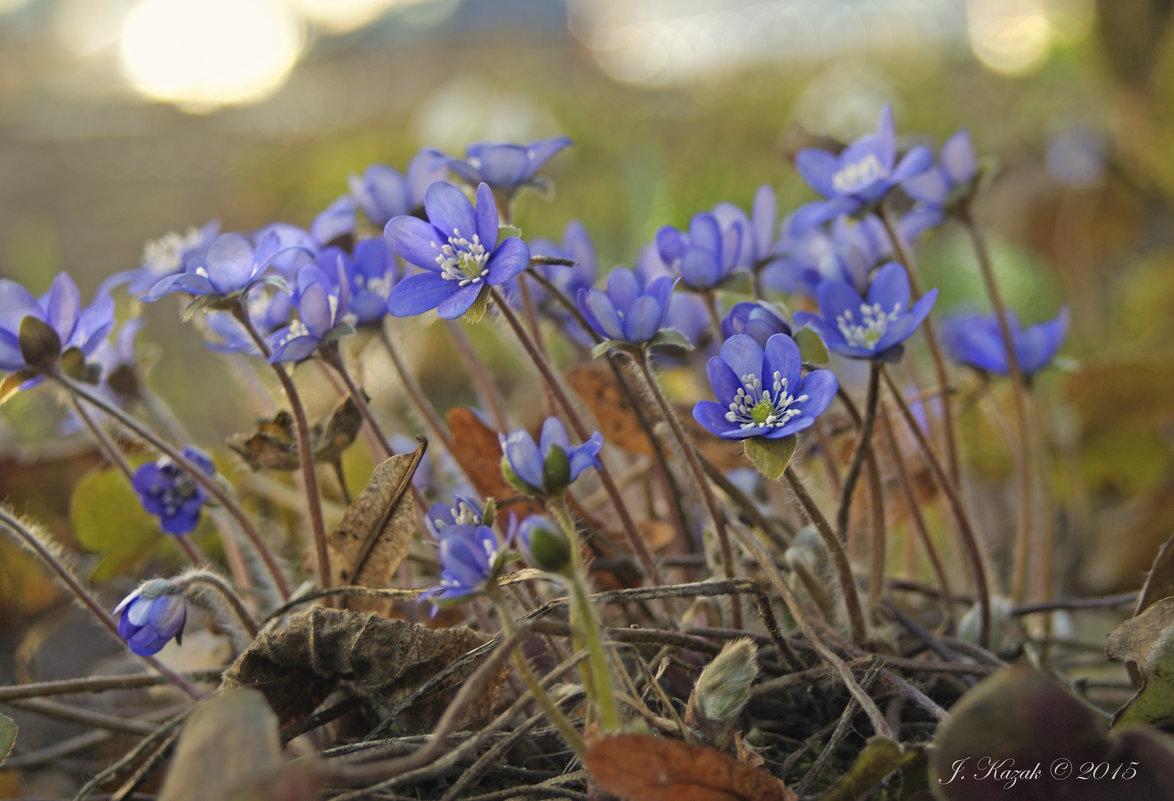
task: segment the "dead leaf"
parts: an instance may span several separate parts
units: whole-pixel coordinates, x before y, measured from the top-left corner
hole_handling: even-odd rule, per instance
[[[458,687],[474,670],[479,659],[465,657],[485,642],[484,636],[466,627],[438,630],[400,620],[390,620],[374,614],[317,607],[292,615],[286,625],[263,631],[224,673],[224,687],[243,686],[261,690],[284,727],[310,713],[331,691],[340,676],[345,674],[357,695],[390,709],[407,704],[397,719],[397,730],[404,734],[430,732]],[[506,673],[506,668],[496,679],[488,684],[481,699],[470,705],[468,725],[475,725],[492,714],[493,705]],[[412,697],[423,684],[439,677],[438,681],[417,699]]]
[[[333,581],[335,585],[357,585],[369,587],[386,587],[408,552],[411,540],[416,530],[416,511],[410,493],[410,482],[426,449],[426,443],[422,442],[414,452],[392,456],[376,466],[366,486],[348,507],[339,523],[327,537]],[[389,599],[357,597],[347,597],[345,608],[360,611],[372,611],[386,614],[392,603]]]
[[[227,446],[240,455],[253,470],[293,471],[300,468],[297,437],[294,418],[288,410],[280,410],[271,420],[259,419],[256,431],[251,435],[233,434],[226,441]],[[335,407],[325,421],[311,425],[310,440],[315,462],[336,462],[343,452],[355,439],[362,425],[361,414],[353,399],[348,396]]]
[[[1155,601],[1140,614],[1121,623],[1105,640],[1105,652],[1110,659],[1126,662],[1136,685],[1140,681],[1138,692],[1113,716],[1114,725],[1133,722],[1146,722],[1158,725],[1174,722],[1174,596]]]
[[[584,756],[584,763],[597,782],[607,790],[632,801],[797,801],[797,795],[767,771],[744,764],[719,750],[682,741],[636,734],[625,734],[600,739],[590,746]]]
[[[611,369],[600,363],[579,364],[566,373],[567,380],[584,401],[594,416],[605,439],[631,454],[655,456],[655,450],[640,422],[637,412],[617,381]]]
[[[159,801],[203,801],[207,799],[228,799],[260,777],[278,770],[282,764],[281,749],[277,720],[261,693],[251,689],[229,687],[200,702],[183,725],[173,761],[162,787]]]
[[[512,499],[507,508],[516,514],[519,521],[532,514],[543,514],[544,508],[541,504],[530,500],[512,500],[519,497],[517,492],[504,481],[501,470],[502,451],[497,432],[485,424],[472,410],[462,407],[453,407],[446,413],[445,418],[454,440],[459,446],[453,455],[481,497],[497,499],[501,508],[503,500]],[[501,515],[501,524],[507,524],[509,513]]]

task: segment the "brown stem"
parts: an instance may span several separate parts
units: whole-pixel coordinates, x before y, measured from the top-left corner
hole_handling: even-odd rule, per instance
[[[492,378],[483,366],[459,320],[447,320],[446,324],[460,357],[468,370],[478,395],[485,404],[497,430],[506,432],[510,427],[503,400],[494,383]]]
[[[382,324],[379,328],[381,337],[396,372],[413,405],[433,434],[449,453],[454,453],[454,443],[450,432],[412,374],[407,368],[386,327]]]

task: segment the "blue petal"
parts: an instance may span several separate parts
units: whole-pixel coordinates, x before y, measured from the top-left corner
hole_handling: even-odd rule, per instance
[[[836,197],[839,193],[833,185],[833,177],[839,168],[839,161],[835,155],[823,150],[813,148],[801,149],[796,155],[795,164],[796,169],[808,184],[818,192],[828,198]]]
[[[721,229],[713,213],[701,212],[694,215],[690,221],[689,234],[690,245],[695,248],[701,248],[713,254],[721,253],[722,239]]]
[[[891,313],[898,305],[901,312],[907,312],[910,296],[910,285],[907,271],[900,263],[890,262],[877,269],[869,288],[867,300],[870,305],[878,304],[885,313]]]
[[[660,257],[668,266],[682,256],[688,244],[686,237],[677,229],[671,226],[663,226],[658,230],[655,238],[656,248]]]
[[[769,255],[775,246],[778,222],[777,199],[773,188],[767,184],[762,184],[755,193],[752,209],[750,230],[755,258],[762,259]]]
[[[886,104],[882,109],[879,117],[875,140],[882,162],[887,168],[891,168],[895,158],[895,137],[891,106]]]
[[[574,481],[584,470],[590,467],[600,469],[601,465],[598,454],[602,447],[602,435],[598,431],[593,433],[588,441],[569,452],[570,481]]]
[[[700,425],[713,434],[720,436],[725,436],[732,430],[737,430],[736,426],[725,419],[727,408],[715,402],[704,400],[696,403],[693,410],[693,417]]]
[[[479,143],[468,147],[469,163],[480,162],[474,166],[489,184],[504,188],[512,188],[530,176],[532,172],[529,168],[529,159],[525,148],[516,144]]]
[[[473,305],[481,291],[485,289],[485,284],[477,282],[458,288],[436,306],[438,314],[442,319],[455,319],[460,317]],[[459,282],[447,282],[452,286]]]
[[[182,595],[168,595],[153,599],[148,616],[148,624],[159,636],[170,638],[174,636],[183,629],[186,618],[186,604]]]
[[[768,338],[764,347],[765,365],[763,379],[764,385],[768,384],[776,371],[787,381],[790,393],[797,395],[800,384],[802,361],[798,347],[792,338],[784,334],[776,334]]]
[[[617,310],[628,311],[637,298],[641,293],[640,283],[634,273],[625,268],[617,267],[610,272],[606,284],[606,294],[613,303]]]
[[[497,245],[499,220],[496,202],[492,191],[487,184],[482,183],[477,187],[475,212],[476,220],[476,231],[482,245],[488,250],[492,250]]]
[[[835,397],[838,389],[838,381],[833,371],[822,369],[809,372],[803,379],[801,386],[802,393],[808,395],[808,400],[804,402],[802,407],[804,416],[809,416],[813,418],[825,411]]]
[[[334,323],[328,292],[321,283],[313,283],[302,292],[298,302],[298,307],[300,319],[313,337],[320,340],[333,327]]]
[[[569,137],[559,136],[530,143],[527,147],[527,156],[530,163],[531,172],[535,171],[556,154],[573,143]]]
[[[246,238],[238,234],[221,234],[210,246],[206,255],[204,265],[208,281],[217,293],[230,294],[244,288],[254,274],[254,250]]]
[[[544,456],[549,453],[551,446],[557,446],[565,452],[571,451],[568,434],[565,427],[559,418],[551,416],[544,421],[540,434],[539,449]]]
[[[1015,338],[1016,352],[1022,372],[1029,375],[1043,368],[1052,358],[1062,343],[1066,334],[1068,325],[1068,310],[1064,307],[1057,318],[1028,328]]]
[[[789,223],[789,233],[794,236],[800,236],[820,224],[839,216],[853,213],[862,206],[862,202],[850,196],[841,196],[825,201],[818,201],[804,205],[793,214]]]
[[[402,317],[417,315],[435,308],[457,290],[457,282],[444,279],[437,272],[426,272],[407,277],[391,289],[387,301],[387,309],[393,316]]]
[[[764,353],[762,347],[752,338],[743,334],[737,334],[724,341],[720,353],[720,357],[730,368],[739,380],[748,375],[762,377],[764,364]]]
[[[605,338],[617,340],[624,340],[624,334],[623,323],[614,305],[604,292],[593,288],[585,292],[581,291],[579,295],[579,305],[589,322],[594,321],[593,328]]]
[[[683,282],[690,287],[697,289],[706,289],[714,287],[718,282],[721,275],[721,269],[714,252],[694,247],[687,250],[679,261],[678,268]]]
[[[59,273],[54,280],[45,302],[45,320],[57,333],[62,343],[67,342],[72,334],[80,311],[80,296],[76,285],[67,273]]]
[[[636,300],[628,310],[624,319],[624,340],[633,343],[641,343],[650,340],[657,332],[663,320],[666,306],[658,303],[654,297],[643,295]]]
[[[19,332],[21,321],[27,316],[32,316],[44,320],[45,314],[37,299],[21,285],[14,281],[7,279],[0,279],[0,328],[15,335]]]
[[[425,195],[425,209],[429,220],[446,238],[456,233],[471,240],[478,230],[473,207],[467,197],[456,187],[445,182],[436,182],[429,187]]]
[[[398,216],[388,222],[384,230],[384,238],[389,248],[406,261],[416,266],[435,271],[439,269],[435,261],[441,244],[447,241],[447,236],[443,235],[431,224],[412,216]]]
[[[891,182],[900,182],[917,175],[932,167],[933,161],[931,152],[924,146],[916,146],[907,152],[893,171],[891,175]]]
[[[855,321],[859,323],[861,315],[861,307],[864,301],[854,288],[842,281],[823,281],[817,288],[817,300],[822,317],[831,325],[837,325],[836,321],[840,314],[846,311],[851,311]]]
[[[715,396],[725,410],[743,385],[740,378],[723,359],[716,357],[709,360],[707,366],[707,377]]]
[[[503,453],[510,466],[523,481],[535,488],[542,488],[544,484],[543,477],[543,458],[538,446],[527,432],[523,430],[516,430],[507,435],[500,435]]]
[[[484,280],[490,285],[495,286],[506,282],[522,273],[529,266],[530,252],[525,242],[517,237],[509,237],[500,244],[493,252],[486,265],[488,272]]]
[[[902,187],[912,198],[920,202],[936,207],[944,206],[950,188],[946,174],[940,168],[927,170],[904,181]]]
[[[804,430],[811,427],[815,422],[814,418],[806,415],[800,415],[792,418],[782,426],[774,428],[763,436],[767,439],[778,439],[793,436]]]
[[[943,171],[948,177],[951,184],[956,186],[969,182],[977,172],[977,159],[967,130],[962,129],[950,137],[944,144],[940,153],[940,164]]]

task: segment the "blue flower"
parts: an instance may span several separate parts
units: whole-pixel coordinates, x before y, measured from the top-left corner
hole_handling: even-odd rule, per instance
[[[986,372],[1007,376],[1010,371],[1003,339],[996,316],[966,313],[949,316],[942,321],[942,346],[953,361]],[[1068,326],[1068,312],[1065,307],[1056,318],[1022,329],[1014,314],[1007,312],[1007,320],[1020,370],[1025,377],[1029,377],[1043,368],[1050,362],[1064,340]]]
[[[808,184],[827,199],[808,204],[800,208],[790,220],[790,233],[800,234],[814,226],[838,216],[852,214],[878,201],[896,185],[925,170],[932,164],[932,154],[923,146],[915,146],[897,163],[891,108],[886,105],[882,110],[876,132],[857,139],[838,155],[820,149],[810,148],[799,151],[796,157],[796,168]]]
[[[777,250],[780,243],[776,193],[769,185],[763,184],[756,191],[750,217],[738,207],[730,203],[720,203],[712,209],[722,231],[730,230],[737,225],[742,230],[742,240],[738,265],[753,270],[760,270],[777,258]]]
[[[382,237],[362,239],[355,245],[352,256],[344,259],[344,269],[350,285],[349,311],[354,315],[356,325],[378,324],[387,313],[387,296],[399,278],[399,274],[396,260]]]
[[[573,220],[565,227],[561,245],[545,239],[534,239],[530,244],[531,257],[548,257],[573,261],[574,265],[548,264],[535,264],[530,269],[546,279],[565,297],[574,302],[580,290],[589,290],[596,279],[597,259],[593,242],[581,222]],[[594,340],[578,323],[574,322],[563,304],[555,300],[544,287],[533,282],[530,286],[531,297],[535,306],[546,316],[551,319],[576,343],[589,347]]]
[[[188,533],[195,529],[199,520],[201,510],[208,497],[207,491],[182,468],[166,456],[157,461],[143,464],[135,472],[132,483],[146,512],[160,517],[162,530],[174,536]],[[182,451],[183,455],[210,476],[215,475],[215,466],[207,456],[195,448],[187,447]]]
[[[740,302],[735,305],[721,322],[721,331],[723,339],[727,339],[736,334],[751,335],[763,348],[770,337],[780,333],[790,336],[792,332],[790,327],[778,312],[777,308],[763,301],[757,302]]]
[[[785,293],[801,293],[814,298],[819,284],[828,280],[839,280],[850,284],[863,294],[867,289],[871,272],[892,251],[882,222],[872,214],[857,220],[847,217],[838,217],[832,223],[829,231],[817,226],[799,235],[786,237],[780,245],[781,257],[762,271],[761,280],[763,287]]]
[[[348,310],[349,284],[345,279],[344,255],[340,252],[335,255],[335,274],[339,280],[333,280],[327,272],[316,265],[309,265],[298,271],[294,303],[299,315],[286,326],[278,329],[270,335],[270,363],[303,360],[313,355],[320,346],[353,331],[352,320]]]
[[[656,233],[656,244],[660,256],[673,272],[680,275],[685,286],[695,290],[708,290],[719,286],[741,264],[742,242],[750,233],[744,230],[742,221],[732,218],[727,219],[725,228],[714,213],[702,212],[693,215],[687,234],[671,226],[664,226]]]
[[[821,315],[797,311],[794,316],[796,324],[808,326],[817,332],[830,350],[850,358],[896,360],[904,353],[902,343],[928,315],[937,296],[937,289],[930,289],[910,308],[910,286],[906,270],[898,263],[890,262],[877,270],[865,299],[849,284],[839,281],[824,281],[816,291]]]
[[[457,496],[453,504],[436,503],[431,506],[425,516],[425,523],[431,534],[438,539],[442,538],[446,529],[453,526],[478,526],[482,524],[484,512],[481,505],[466,497]]]
[[[372,165],[366,169],[361,177],[348,176],[348,184],[352,196],[372,224],[382,228],[394,217],[410,214],[423,204],[426,190],[432,183],[443,179],[447,173],[446,157],[433,151],[418,152],[410,161],[405,174],[383,164]]]
[[[598,454],[602,446],[602,435],[595,431],[587,442],[572,448],[564,425],[557,417],[550,417],[544,422],[538,444],[525,429],[516,430],[507,435],[498,434],[503,453],[502,468],[507,480],[520,491],[536,496],[550,496],[560,493],[586,469],[590,467],[600,468]]]
[[[451,525],[443,529],[439,538],[439,557],[442,569],[439,585],[421,595],[421,599],[431,599],[435,603],[456,602],[478,593],[498,574],[504,561],[504,554],[492,529],[485,525]]]
[[[186,603],[182,588],[172,582],[158,579],[146,582],[120,602],[112,612],[119,617],[117,628],[119,635],[136,655],[147,656],[157,653],[172,638],[180,645],[186,618]]]
[[[639,275],[625,268],[617,267],[608,276],[606,292],[592,287],[588,290],[580,289],[577,298],[578,307],[590,327],[600,336],[607,340],[637,344],[648,342],[662,329],[675,280],[668,276],[662,276],[645,283]]]
[[[278,255],[289,249],[278,232],[269,231],[259,239],[256,249],[244,235],[233,233],[219,235],[208,248],[202,259],[189,261],[183,272],[165,277],[154,284],[143,300],[154,301],[166,295],[179,292],[200,296],[214,295],[227,297],[243,294],[263,278],[266,270]]]
[[[157,239],[149,241],[144,245],[141,262],[137,268],[116,273],[103,282],[99,291],[107,291],[124,284],[132,296],[139,296],[146,292],[162,278],[185,271],[193,260],[201,260],[219,233],[219,222],[212,221],[199,228],[189,227],[186,233],[171,232]]]
[[[825,410],[836,394],[838,383],[833,373],[827,370],[815,370],[802,377],[802,359],[795,341],[785,334],[771,336],[764,346],[748,335],[734,334],[723,344],[720,355],[709,360],[707,374],[717,401],[700,401],[694,406],[693,418],[710,432],[728,439],[745,439],[753,437],[776,439],[793,435],[811,426],[815,418]]]
[[[472,185],[487,183],[491,189],[507,198],[524,186],[539,186],[542,182],[535,174],[549,159],[573,142],[568,137],[555,137],[524,145],[505,143],[480,142],[467,146],[465,159],[449,158],[445,164],[451,171]]]
[[[977,159],[967,131],[962,129],[950,137],[942,147],[938,163],[927,170],[904,181],[902,187],[915,202],[914,207],[901,219],[901,231],[907,239],[913,239],[925,230],[942,222],[953,195],[970,186],[978,172]]]
[[[387,224],[384,235],[391,249],[410,263],[422,268],[426,272],[408,276],[393,287],[387,301],[388,310],[396,317],[411,316],[435,309],[443,319],[458,318],[472,306],[486,286],[499,286],[525,270],[529,263],[529,249],[521,239],[511,236],[498,244],[498,213],[491,191],[485,183],[478,187],[475,207],[460,190],[448,183],[438,182],[431,185],[424,196],[428,221],[409,216],[398,216]]]
[[[83,309],[80,303],[80,293],[72,278],[67,273],[60,273],[54,279],[48,293],[38,299],[15,281],[0,278],[0,370],[17,371],[32,368],[39,369],[45,365],[27,365],[20,341],[21,326],[26,317],[32,317],[47,325],[58,338],[58,352],[75,347],[88,357],[107,336],[114,327],[114,304],[110,294],[103,292],[99,293],[91,305]]]
[[[342,195],[335,200],[323,211],[316,216],[311,225],[309,233],[316,242],[324,244],[330,243],[354,232],[355,228],[355,215],[357,204],[353,197],[349,195]]]

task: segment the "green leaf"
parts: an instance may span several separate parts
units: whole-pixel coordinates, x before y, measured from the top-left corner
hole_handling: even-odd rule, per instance
[[[0,713],[0,764],[1,766],[11,752],[17,737],[18,728],[13,720]]]
[[[806,328],[801,328],[794,332],[793,338],[798,346],[803,362],[813,364],[827,364],[830,357],[827,349],[823,341],[813,330]]]
[[[597,359],[605,355],[612,349],[616,347],[618,343],[615,341],[610,339],[606,339],[592,347],[591,355],[593,359]]]
[[[673,328],[661,329],[649,342],[647,346],[651,347],[664,345],[676,347],[691,351],[694,347],[687,337],[679,331]]]
[[[848,772],[844,775],[827,791],[817,801],[852,801],[865,797],[889,774],[904,767],[919,756],[919,751],[913,747],[907,748],[893,740],[878,736],[870,738]]]
[[[508,237],[522,237],[522,231],[519,227],[512,225],[499,225],[498,236],[498,240],[499,242]]]
[[[6,375],[0,382],[0,405],[9,400],[19,390],[20,386],[38,375],[37,371],[29,370],[22,370]]]
[[[163,540],[158,520],[143,509],[137,494],[123,475],[117,470],[97,468],[84,476],[77,484],[70,502],[70,517],[76,538],[80,546],[103,557],[89,578],[98,584],[115,576],[132,572],[147,561],[155,552]]]
[[[42,372],[51,369],[56,363],[61,354],[62,345],[59,335],[49,324],[33,316],[27,316],[21,321],[18,340],[23,359],[29,367]]]
[[[488,287],[483,287],[473,304],[465,313],[463,317],[467,321],[471,323],[479,322],[484,316],[488,306],[489,296]]]
[[[745,453],[762,475],[772,480],[777,480],[784,472],[796,450],[797,439],[794,435],[782,438],[772,439],[760,437],[755,437],[745,440]]]
[[[199,312],[207,308],[212,309],[216,309],[220,297],[213,295],[202,295],[195,298],[189,303],[185,307],[182,312],[181,317],[184,322],[189,321]]]

